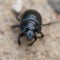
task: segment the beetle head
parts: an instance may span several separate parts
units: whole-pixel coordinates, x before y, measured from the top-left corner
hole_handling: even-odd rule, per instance
[[[28,30],[26,33],[26,37],[27,37],[30,42],[34,36],[34,32],[32,30]]]

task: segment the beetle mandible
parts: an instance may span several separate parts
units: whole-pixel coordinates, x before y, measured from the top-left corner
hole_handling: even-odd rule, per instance
[[[45,37],[43,36],[45,35],[41,32],[42,30],[42,18],[40,14],[36,11],[31,9],[32,10],[28,10],[24,12],[21,16],[21,22],[20,21],[20,19],[18,19],[20,23],[21,24],[12,26],[12,28],[13,28],[17,27],[21,29],[21,32],[19,36],[18,37],[18,44],[21,44],[20,37],[24,36],[25,35],[30,42],[34,37],[34,41],[33,42],[29,44],[31,46],[37,39],[36,33],[40,33],[41,34],[41,38]]]

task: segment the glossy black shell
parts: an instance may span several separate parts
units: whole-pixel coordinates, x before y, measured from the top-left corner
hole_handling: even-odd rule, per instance
[[[21,23],[20,23],[20,26],[22,31],[26,30],[26,29],[29,29],[31,27],[31,29],[33,29],[33,26],[35,27],[36,30],[36,26],[41,31],[42,28],[41,26],[42,26],[42,18],[41,18],[41,15],[38,12],[34,10],[28,10],[23,13],[21,17]],[[30,25],[29,24],[30,24]],[[28,25],[29,25],[29,26]],[[32,26],[31,26],[32,25]],[[27,27],[28,26],[28,27]],[[28,27],[29,27],[29,28]]]

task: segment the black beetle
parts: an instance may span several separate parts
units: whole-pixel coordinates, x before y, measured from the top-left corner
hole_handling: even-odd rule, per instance
[[[41,34],[41,38],[43,38],[44,35],[43,34],[41,31],[42,29],[42,20],[41,16],[37,11],[33,10],[28,10],[24,12],[21,17],[21,20],[20,25],[16,25],[12,26],[12,28],[19,27],[21,29],[21,33],[18,38],[18,44],[21,44],[20,40],[20,36],[21,38],[24,34],[28,39],[30,41],[31,41],[33,37],[35,40],[31,43],[28,45],[32,45],[37,39],[36,32]],[[20,19],[18,19],[19,20],[20,22]]]

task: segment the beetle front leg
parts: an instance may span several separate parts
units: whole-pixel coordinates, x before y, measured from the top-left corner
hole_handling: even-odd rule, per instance
[[[37,39],[37,36],[34,36],[34,38],[35,40],[27,46],[32,46],[33,44],[33,42],[34,44]]]
[[[20,36],[21,38],[24,34],[25,33],[21,33],[18,37],[18,44],[21,45]]]
[[[41,37],[38,37],[42,39],[44,36],[45,35],[41,32],[39,31],[37,32],[41,34]]]
[[[40,31],[41,37],[42,39],[44,36],[45,35],[41,32]]]

